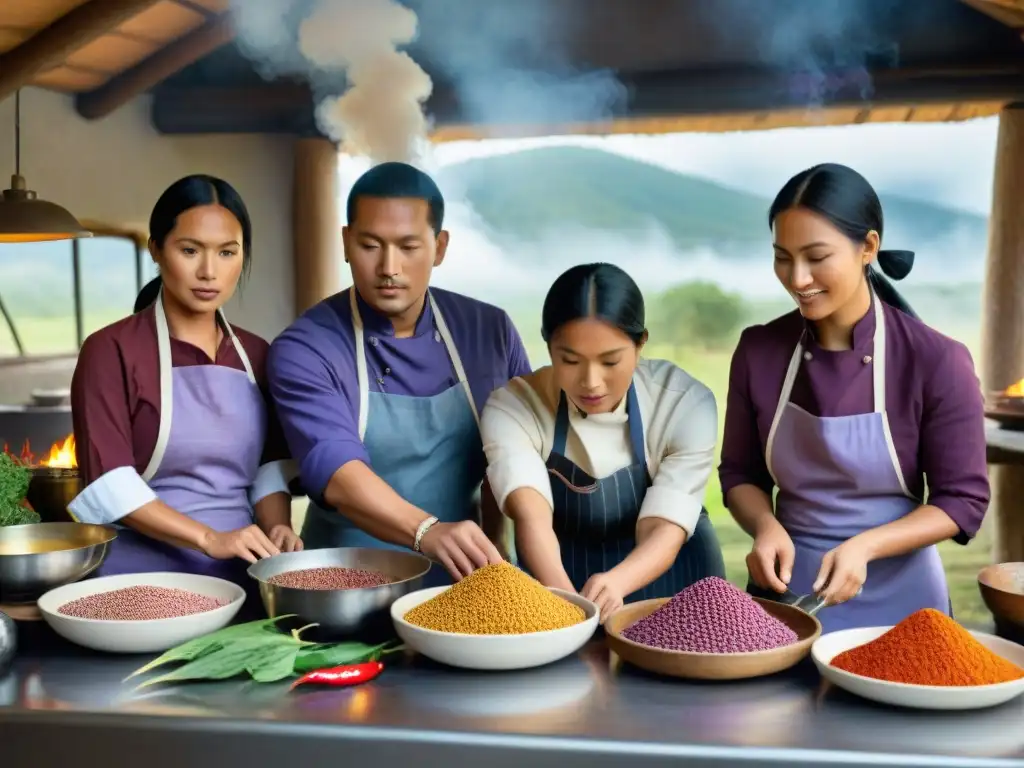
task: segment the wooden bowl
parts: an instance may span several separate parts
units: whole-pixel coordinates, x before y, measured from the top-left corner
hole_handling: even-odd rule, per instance
[[[796,643],[766,651],[719,654],[665,650],[638,644],[621,636],[623,630],[652,613],[672,598],[662,598],[643,601],[626,605],[609,617],[604,626],[608,643],[612,651],[625,661],[647,671],[674,677],[707,680],[731,680],[751,678],[777,673],[796,665],[808,655],[815,640],[821,635],[822,627],[817,619],[792,606],[754,597],[755,601],[766,611],[796,632],[798,639]]]
[[[989,610],[998,621],[1004,621],[1024,627],[1024,561],[989,565],[980,571],[977,578],[982,597]]]
[[[990,394],[986,400],[985,417],[994,421],[1003,429],[1011,431],[1019,431],[1024,430],[1024,397],[1009,396],[1002,392],[995,392]]]
[[[1024,431],[1024,412],[1016,412],[1005,410],[987,409],[985,412],[985,417],[997,423],[998,428],[1009,431]]]

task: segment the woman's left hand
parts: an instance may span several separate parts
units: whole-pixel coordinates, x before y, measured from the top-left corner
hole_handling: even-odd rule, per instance
[[[302,551],[303,547],[303,543],[301,539],[290,525],[274,525],[267,535],[271,542],[282,552],[295,552]]]
[[[813,586],[813,591],[826,600],[826,605],[834,605],[848,601],[859,594],[867,578],[867,567],[871,557],[865,542],[853,537],[824,555],[817,579]]]
[[[600,623],[604,624],[608,617],[623,605],[623,596],[621,588],[612,574],[607,572],[592,575],[585,584],[580,593],[583,597],[595,603],[600,610]]]

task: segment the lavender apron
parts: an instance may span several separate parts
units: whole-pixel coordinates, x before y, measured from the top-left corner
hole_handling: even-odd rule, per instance
[[[265,437],[267,419],[264,398],[256,383],[248,356],[221,312],[217,315],[245,367],[245,372],[219,365],[172,367],[170,337],[161,295],[155,303],[161,391],[161,413],[157,442],[150,461],[142,476],[163,503],[219,532],[235,530],[253,524],[253,514],[247,493],[257,474]],[[245,572],[248,563],[240,559],[216,560],[201,552],[156,541],[129,528],[118,525],[118,536],[96,575],[160,571],[186,572],[220,577],[247,587],[251,583]]]
[[[859,533],[898,520],[921,504],[908,491],[892,438],[885,407],[886,328],[880,299],[871,297],[876,321],[873,357],[864,357],[864,364],[873,364],[873,413],[840,417],[816,417],[789,401],[801,360],[811,360],[811,352],[805,352],[801,338],[790,361],[767,442],[766,463],[778,489],[776,515],[794,542],[796,554],[790,589],[797,594],[811,593],[824,554]],[[870,562],[861,594],[848,601],[822,610],[818,615],[825,632],[861,627],[893,625],[919,609],[932,608],[949,613],[950,600],[943,567],[936,546],[929,546],[904,555]]]
[[[459,384],[431,398],[393,395],[369,391],[363,326],[353,287],[349,292],[354,331],[359,397],[359,433],[375,473],[403,498],[443,522],[480,521],[480,512],[475,496],[484,478],[486,464],[479,427],[479,417],[459,354],[442,314],[429,292],[428,298],[436,325],[436,339],[445,346]],[[361,530],[342,514],[326,510],[310,502],[301,536],[307,548],[346,547],[368,547],[408,550],[376,538]],[[424,580],[425,587],[449,585],[452,580],[444,568],[435,564]]]

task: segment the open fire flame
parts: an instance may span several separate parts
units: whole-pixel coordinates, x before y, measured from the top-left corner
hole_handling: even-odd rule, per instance
[[[1004,393],[1006,397],[1024,397],[1024,379],[1021,379],[1006,389]]]
[[[26,440],[22,447],[20,454],[14,454],[5,443],[3,452],[12,456],[21,463],[28,466],[38,466],[56,468],[77,468],[76,446],[73,433],[52,444],[46,457],[38,457],[32,452],[30,443]]]

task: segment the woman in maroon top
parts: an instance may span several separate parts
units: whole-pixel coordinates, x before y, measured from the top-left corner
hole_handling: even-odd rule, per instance
[[[912,253],[880,250],[884,220],[879,199],[866,180],[848,167],[826,163],[801,172],[783,187],[770,209],[777,276],[799,308],[769,323],[743,331],[731,367],[720,475],[726,506],[755,542],[747,561],[753,593],[774,598],[789,589],[798,594],[815,592],[832,606],[819,615],[825,630],[893,624],[922,607],[949,611],[948,588],[935,544],[951,538],[964,545],[978,531],[989,501],[982,393],[967,348],[923,324],[875,266],[894,280],[907,276],[913,263]]]
[[[150,252],[161,274],[141,292],[133,315],[91,334],[82,345],[72,383],[72,411],[79,465],[86,486],[70,505],[70,512],[81,522],[117,525],[119,535],[98,572],[102,575],[167,570],[215,575],[244,584],[246,562],[302,547],[291,526],[288,482],[294,475],[266,390],[264,371],[268,344],[257,336],[229,325],[220,309],[233,295],[251,256],[251,224],[245,205],[235,190],[222,180],[206,176],[190,176],[173,183],[159,199],[150,217]]]

